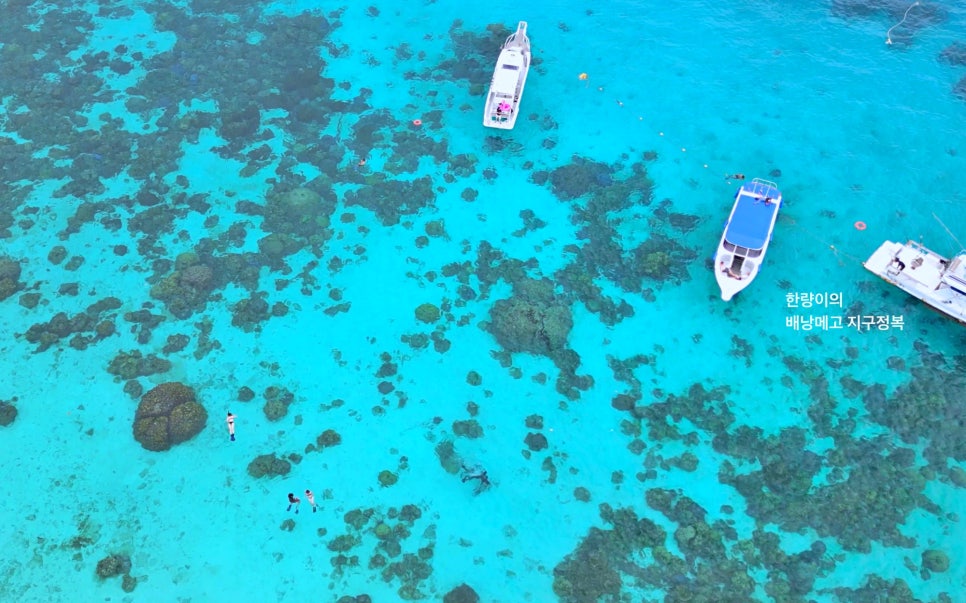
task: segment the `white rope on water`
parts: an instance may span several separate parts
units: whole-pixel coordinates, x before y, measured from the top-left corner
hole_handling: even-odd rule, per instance
[[[886,44],[890,45],[894,42],[892,42],[891,34],[893,30],[901,25],[905,22],[910,10],[914,7],[920,5],[920,0],[915,0],[906,10],[901,21],[888,29],[886,39]]]

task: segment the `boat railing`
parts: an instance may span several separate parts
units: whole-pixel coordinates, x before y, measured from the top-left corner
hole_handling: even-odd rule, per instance
[[[527,25],[527,21],[519,21],[517,30],[506,39],[502,48],[506,48],[518,41],[518,36],[523,39],[519,41],[523,45],[528,45],[529,41],[526,36]]]
[[[935,255],[941,257],[941,255],[927,248],[919,242],[912,240],[908,240],[906,246],[919,253],[925,255]]]
[[[775,191],[779,191],[777,184],[771,181],[758,178],[755,178],[751,181],[750,186],[744,188],[755,195],[760,195],[769,196],[769,188]]]
[[[777,190],[778,188],[777,184],[774,182],[766,180],[759,178],[755,178],[750,182],[754,185],[758,185],[769,186]]]

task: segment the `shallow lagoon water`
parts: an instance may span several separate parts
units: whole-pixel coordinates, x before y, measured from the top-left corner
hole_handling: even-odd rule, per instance
[[[188,5],[86,5],[67,12],[18,5],[4,26],[2,254],[21,267],[13,291],[1,304],[6,369],[0,397],[18,410],[14,423],[0,429],[7,478],[0,492],[13,528],[4,533],[0,594],[8,600],[235,599],[438,600],[465,583],[484,601],[682,600],[704,591],[713,600],[955,600],[964,587],[962,452],[948,441],[962,432],[962,330],[862,270],[861,261],[884,239],[920,238],[939,252],[958,249],[937,219],[963,238],[963,167],[960,146],[966,104],[952,92],[966,68],[940,59],[966,21],[962,8],[938,2],[884,39],[907,5],[864,14],[845,2],[802,8],[759,2],[654,7],[628,1],[601,8],[554,2],[477,17],[457,5],[388,3],[317,10],[309,3],[278,3],[253,13],[207,1]],[[786,198],[764,272],[732,303],[721,303],[708,265],[737,184],[722,177],[735,172],[777,180]],[[506,135],[479,128],[481,98],[499,43],[520,18],[529,21],[535,59],[517,128]],[[192,387],[209,415],[197,436],[164,452],[144,451],[131,434],[138,402],[131,380],[144,390],[174,380]],[[565,311],[573,326],[548,354],[510,353],[490,328],[502,300],[523,300],[541,317]],[[183,270],[174,261],[187,251],[215,269],[205,295],[183,318],[155,286]],[[47,330],[58,311],[72,318],[108,297],[121,304],[97,314],[117,331],[97,339],[91,327],[63,336],[41,352],[27,333]],[[902,316],[903,328],[803,332],[785,326],[794,314]],[[317,192],[326,217],[315,231],[268,214],[283,196],[302,186]],[[438,452],[447,442],[465,464],[485,466],[494,486],[477,496]],[[131,378],[107,372],[120,352],[169,360],[167,370]],[[634,252],[653,239],[672,250],[670,271],[634,272]],[[842,292],[845,307],[808,311],[788,308],[786,294]],[[246,468],[265,453],[291,459],[287,475],[255,478]],[[113,553],[130,559],[129,578],[98,578],[97,563]],[[285,415],[273,421],[262,410],[272,386],[294,395]],[[314,489],[321,508],[285,513],[286,493]],[[923,551],[941,551],[950,561],[946,571],[923,571]],[[280,258],[262,239],[271,232],[298,243]],[[384,184],[429,178],[431,194]],[[523,276],[553,283],[548,303]],[[237,441],[229,442],[222,417],[237,414]],[[342,441],[318,451],[317,437],[333,429]],[[441,309],[434,322],[416,318],[422,303]],[[333,80],[334,89],[296,69],[306,66]],[[579,355],[579,366],[567,377],[565,348]],[[164,351],[176,334],[189,337],[184,349]],[[921,381],[920,406],[903,393]],[[382,470],[399,479],[383,486]]]

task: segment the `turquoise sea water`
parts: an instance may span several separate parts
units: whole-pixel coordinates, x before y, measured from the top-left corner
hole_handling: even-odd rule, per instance
[[[962,54],[943,52],[963,40],[966,10],[953,2],[711,3],[531,3],[524,8],[393,2],[341,6],[286,2],[252,8],[215,3],[95,3],[69,8],[10,1],[0,28],[0,273],[4,416],[17,418],[0,430],[3,512],[0,598],[13,601],[172,600],[476,601],[959,601],[966,590],[964,431],[964,330],[882,283],[860,264],[884,240],[919,239],[938,251],[955,253],[964,235],[966,101],[953,91],[966,73]],[[731,303],[721,302],[709,263],[739,182],[723,177],[735,173],[777,181],[785,200],[762,274]],[[506,134],[481,128],[482,94],[502,40],[521,18],[528,21],[535,59],[516,129]],[[164,452],[145,451],[132,434],[139,403],[151,388],[174,381],[191,388],[208,417],[200,433]],[[804,331],[787,325],[800,316],[901,316],[902,329]],[[842,293],[843,307],[789,308],[789,293]],[[254,477],[252,463],[265,454],[288,462],[282,475]],[[486,468],[491,488],[461,480],[460,463]],[[229,442],[224,416],[235,413],[238,439]],[[288,492],[302,497],[299,514],[286,510]],[[315,491],[319,511],[308,508],[305,488]]]

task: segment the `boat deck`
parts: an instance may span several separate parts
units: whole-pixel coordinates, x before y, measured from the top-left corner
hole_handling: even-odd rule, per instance
[[[864,264],[867,269],[894,285],[938,310],[962,323],[966,323],[966,297],[948,286],[943,286],[943,275],[949,260],[914,243],[905,244],[885,241]]]
[[[866,267],[880,276],[894,282],[924,293],[936,290],[940,285],[945,265],[941,262],[945,259],[933,253],[923,253],[911,247],[897,243],[887,242],[880,247],[869,259],[866,263]],[[901,271],[895,260],[903,263],[904,267]]]

